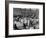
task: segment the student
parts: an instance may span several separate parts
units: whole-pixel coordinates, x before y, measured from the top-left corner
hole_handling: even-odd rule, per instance
[[[24,21],[24,26],[25,30],[27,25],[28,26],[27,24],[28,22],[25,16]]]
[[[19,22],[21,21],[16,21],[14,22],[16,25],[17,29],[21,30],[22,28],[23,30],[23,23]]]

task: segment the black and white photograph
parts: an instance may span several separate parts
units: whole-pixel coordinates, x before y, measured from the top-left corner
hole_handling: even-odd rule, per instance
[[[17,30],[30,29],[39,29],[39,9],[34,9],[28,8],[30,9],[24,8],[13,8],[13,30]]]
[[[44,10],[44,3],[41,3],[37,2],[39,3],[35,2],[9,2],[7,12],[8,10],[7,15],[8,13],[8,18],[7,22],[8,20],[7,24],[8,22],[7,29],[9,38],[11,36],[31,36],[40,35],[44,35],[44,30],[45,32],[44,25],[44,12],[43,14]]]

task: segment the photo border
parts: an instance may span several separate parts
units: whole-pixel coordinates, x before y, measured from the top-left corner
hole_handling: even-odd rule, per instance
[[[43,2],[32,2],[20,1],[5,1],[5,36],[6,38],[9,37],[18,37],[29,36],[36,36],[45,35],[45,3]],[[9,12],[8,14],[9,10],[8,12],[9,7],[9,3],[17,3],[28,4],[34,4],[43,5],[43,33],[35,34],[29,34],[17,35],[8,35],[9,29],[8,31],[9,27],[8,24],[9,26],[9,21],[8,23],[9,19]]]

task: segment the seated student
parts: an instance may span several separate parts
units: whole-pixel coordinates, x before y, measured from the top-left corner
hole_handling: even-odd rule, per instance
[[[34,19],[33,23],[32,23],[34,27],[34,29],[39,29],[39,20],[38,19]]]
[[[14,27],[13,25],[14,30],[18,30],[17,25],[16,24],[18,20],[19,22],[19,20],[15,18],[13,23]]]
[[[14,21],[14,22],[16,25],[17,29],[19,29],[19,30],[23,29],[23,23],[22,23],[19,21]]]

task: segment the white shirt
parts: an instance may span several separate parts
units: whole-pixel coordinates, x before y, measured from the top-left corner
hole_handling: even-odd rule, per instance
[[[23,26],[23,23],[15,21],[14,23],[18,26],[16,27],[20,26]]]

